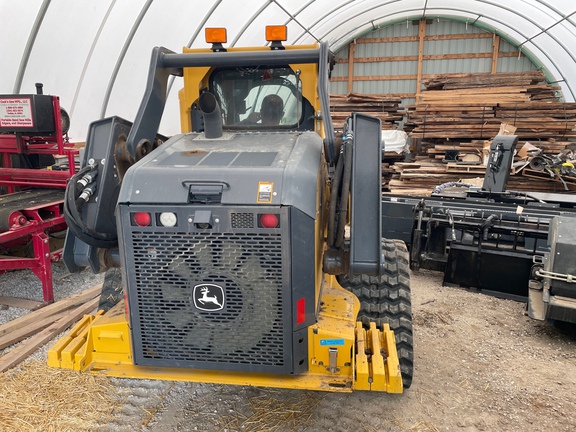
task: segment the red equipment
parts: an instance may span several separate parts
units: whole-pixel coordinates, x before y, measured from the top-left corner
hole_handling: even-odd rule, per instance
[[[0,95],[0,200],[0,273],[18,269],[29,269],[35,273],[42,283],[43,296],[44,302],[54,302],[51,262],[61,260],[62,249],[50,251],[49,234],[66,230],[63,212],[64,191],[69,178],[76,173],[75,157],[79,152],[68,139],[69,117],[60,107],[59,97],[55,96],[42,95],[42,84],[36,84],[37,94],[19,95]],[[16,256],[15,250],[32,243],[34,253],[32,258]],[[57,155],[64,156],[68,162],[56,168],[52,160]],[[41,159],[49,159],[48,164]],[[7,194],[2,196],[2,188]]]

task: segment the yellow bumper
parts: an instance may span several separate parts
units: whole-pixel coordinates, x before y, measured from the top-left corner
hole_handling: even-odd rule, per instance
[[[326,287],[322,300],[322,306],[317,323],[309,327],[309,372],[298,375],[283,375],[176,368],[140,366],[133,364],[130,328],[122,302],[105,314],[87,315],[48,351],[48,365],[52,367],[99,373],[117,377],[170,380],[252,386],[345,392],[356,390],[368,390],[402,394],[402,382],[394,335],[387,324],[382,330],[372,325],[369,330],[364,330],[361,323],[355,322],[359,306],[357,298],[341,287]]]

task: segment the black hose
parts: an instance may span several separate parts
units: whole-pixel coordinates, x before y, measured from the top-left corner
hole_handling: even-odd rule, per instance
[[[353,149],[351,140],[347,140],[343,142],[344,152],[344,169],[338,213],[338,225],[335,243],[335,248],[340,248],[343,242],[345,233],[345,228],[347,220],[348,209],[348,205],[350,194],[350,190],[352,167],[352,151]]]
[[[334,175],[331,184],[330,201],[329,205],[328,222],[327,242],[329,247],[333,247],[335,242],[335,225],[337,224],[336,217],[336,211],[339,198],[339,193],[342,177],[344,163],[344,159],[341,154],[338,159]],[[344,150],[342,145],[341,152]]]
[[[81,212],[85,200],[79,200],[79,196],[83,188],[76,188],[77,181],[85,174],[95,168],[90,166],[86,166],[73,176],[71,178],[66,188],[64,204],[63,208],[64,212],[64,217],[69,230],[79,239],[88,245],[99,248],[109,248],[116,247],[118,243],[116,234],[99,233],[87,226],[83,221]]]

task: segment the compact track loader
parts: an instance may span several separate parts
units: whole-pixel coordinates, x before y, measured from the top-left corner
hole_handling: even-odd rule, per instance
[[[133,124],[116,116],[99,120],[90,125],[82,168],[67,188],[65,211],[69,228],[63,259],[71,272],[89,267],[95,272],[107,271],[99,313],[87,316],[49,350],[48,361],[51,366],[118,376],[335,391],[368,390],[400,393],[411,385],[413,370],[413,345],[408,251],[402,241],[381,239],[381,127],[379,119],[355,113],[348,118],[342,139],[337,143],[330,116],[328,82],[334,59],[325,43],[303,46],[284,46],[286,27],[267,27],[268,47],[224,49],[225,29],[206,29],[210,49],[185,49],[181,55],[160,47],[154,49],[145,94]],[[182,133],[168,139],[157,134],[172,76],[183,77],[184,87],[179,93]],[[266,121],[270,109],[277,114],[275,124]],[[276,106],[264,106],[269,99],[276,99]]]

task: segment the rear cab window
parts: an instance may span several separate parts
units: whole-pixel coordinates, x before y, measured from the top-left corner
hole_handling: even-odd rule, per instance
[[[291,128],[297,128],[304,120],[303,98],[301,92],[301,84],[298,74],[287,67],[269,67],[222,69],[216,70],[211,76],[211,90],[219,102],[223,118],[223,126],[228,129]]]

